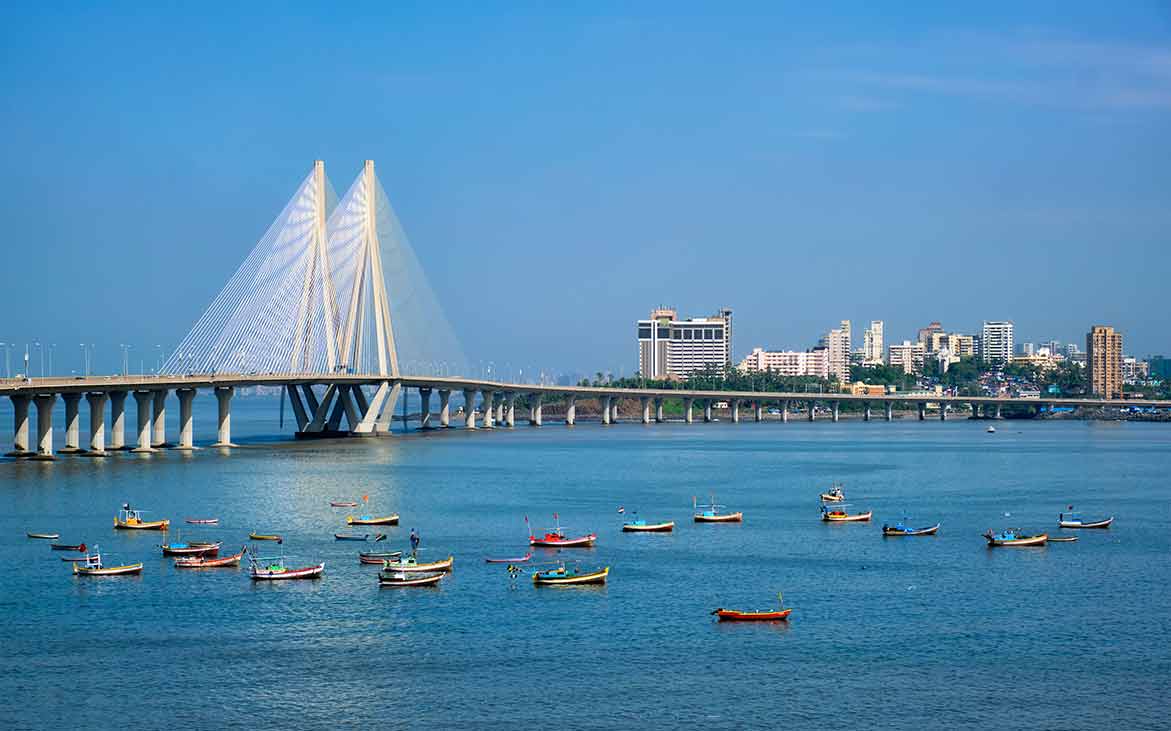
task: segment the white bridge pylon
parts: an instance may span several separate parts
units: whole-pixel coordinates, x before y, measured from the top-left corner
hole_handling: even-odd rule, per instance
[[[388,432],[400,386],[392,381],[399,376],[398,358],[383,266],[382,242],[392,239],[393,215],[370,160],[341,200],[330,210],[331,189],[319,160],[284,209],[160,371],[166,374],[203,373],[284,373],[325,376],[338,373],[370,375],[375,390],[369,398],[361,386],[328,384],[320,397],[310,384],[286,387],[300,432],[308,434],[341,432],[362,433]]]

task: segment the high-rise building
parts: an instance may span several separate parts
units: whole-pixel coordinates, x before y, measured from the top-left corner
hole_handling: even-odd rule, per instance
[[[805,352],[793,351],[767,351],[757,346],[738,366],[741,371],[750,372],[769,372],[781,376],[813,376],[821,378],[828,378],[829,374],[828,348],[818,347]]]
[[[1087,366],[1088,368],[1087,379],[1092,395],[1107,399],[1121,398],[1122,390],[1121,364],[1122,358],[1122,335],[1109,326],[1094,325],[1086,337]]]
[[[983,361],[991,363],[997,362],[1006,363],[1010,361],[1014,350],[1014,324],[1010,321],[983,321],[980,343],[980,357]]]
[[[930,323],[927,327],[918,330],[917,342],[922,343],[927,350],[931,348],[933,334],[945,332],[942,326],[938,321]]]
[[[863,364],[870,365],[881,365],[884,361],[884,321],[872,321],[864,333],[863,354]]]
[[[829,378],[836,378],[842,383],[850,383],[850,375],[851,329],[850,321],[842,320],[839,327],[828,332],[821,340],[821,345],[827,349],[829,361]]]
[[[679,320],[675,309],[659,308],[652,311],[650,319],[637,321],[640,367],[640,373],[646,378],[685,378],[693,373],[715,367],[721,368],[731,364],[731,309],[724,308],[711,317]]]
[[[1036,349],[1035,344],[1031,342],[1025,342],[1017,345],[1017,354],[1023,356],[1031,356],[1035,355]]]
[[[888,362],[891,367],[901,368],[905,374],[922,374],[926,353],[926,345],[922,342],[912,342],[904,340],[901,344],[891,344],[888,348]]]

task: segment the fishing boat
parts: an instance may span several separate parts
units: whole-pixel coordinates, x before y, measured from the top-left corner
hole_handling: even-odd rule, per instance
[[[892,525],[884,524],[882,528],[884,536],[924,536],[936,534],[940,526],[938,523],[932,526],[917,528],[909,527],[905,518]]]
[[[693,496],[693,516],[694,522],[713,523],[736,522],[742,522],[743,518],[743,512],[722,512],[721,509],[727,507],[716,503],[713,495],[711,501],[708,505],[702,505],[698,504],[695,496]]]
[[[447,559],[432,562],[420,563],[415,556],[409,556],[404,559],[390,560],[383,561],[384,573],[415,573],[441,571],[446,572],[452,570],[454,557],[449,555]]]
[[[137,509],[132,509],[128,503],[123,505],[114,521],[114,529],[131,530],[168,530],[170,522],[168,518],[154,521],[146,521],[142,519],[142,514],[148,511]]]
[[[567,536],[559,522],[559,514],[553,513],[555,527],[551,530],[546,530],[542,536],[538,537],[533,534],[526,515],[525,520],[529,532],[529,545],[536,547],[554,547],[558,548],[573,547],[592,547],[598,537],[594,532],[581,536],[571,537]]]
[[[1048,539],[1047,534],[1029,535],[1022,532],[1018,529],[1009,528],[995,533],[990,530],[984,534],[989,547],[1021,547],[1044,546]]]
[[[1075,535],[1060,535],[1058,536],[1049,536],[1047,542],[1050,543],[1061,543],[1074,542],[1078,541],[1079,537]]]
[[[83,555],[84,556],[64,556],[60,557],[61,562],[76,563],[83,562],[87,561],[88,557]]]
[[[56,533],[34,533],[30,532],[25,534],[31,539],[35,539],[56,540],[60,538],[60,534]]]
[[[306,567],[290,568],[285,565],[285,557],[256,557],[250,554],[250,579],[260,581],[307,579],[318,578],[323,575],[325,565],[324,562]]]
[[[383,566],[389,560],[395,560],[402,556],[402,551],[395,551],[393,552],[369,552],[359,553],[359,559],[361,564],[376,565]]]
[[[991,434],[996,432],[996,430],[994,426],[989,426],[986,431],[986,432]]]
[[[344,541],[366,541],[370,539],[370,534],[339,533],[334,533],[335,540]]]
[[[1106,529],[1110,527],[1114,519],[1114,516],[1093,520],[1087,520],[1077,513],[1073,512],[1067,513],[1063,512],[1059,514],[1059,527],[1071,529]],[[1073,507],[1071,504],[1067,509],[1072,511]]]
[[[564,563],[560,563],[557,567],[543,571],[537,571],[532,574],[532,580],[535,586],[552,585],[578,585],[605,584],[610,569],[608,566],[593,571],[583,572],[577,567],[567,567]]]
[[[85,543],[73,545],[55,543],[50,546],[52,551],[66,551],[85,552],[87,548]]]
[[[215,525],[219,523],[219,518],[187,518],[184,523],[199,525]]]
[[[652,522],[642,519],[637,519],[623,523],[622,532],[672,532],[675,524],[674,521]]]
[[[396,572],[379,572],[379,587],[403,587],[436,586],[447,573],[441,571],[426,573]]]
[[[845,498],[844,492],[840,484],[834,482],[834,485],[827,491],[820,494],[820,499],[824,502],[843,502]]]
[[[374,516],[370,515],[352,516],[347,516],[346,521],[348,525],[398,525],[400,517],[397,513],[385,516]]]
[[[105,566],[99,549],[96,545],[93,553],[86,556],[84,562],[75,562],[72,566],[73,574],[81,576],[108,576],[138,574],[143,570],[143,562],[116,566]]]
[[[247,551],[247,546],[242,546],[241,551],[236,554],[229,556],[217,558],[205,556],[192,556],[182,557],[175,559],[174,566],[177,568],[209,568],[232,567],[239,566],[244,555]]]
[[[358,503],[355,501],[331,501],[330,504],[331,507],[338,507],[353,508],[358,506]]]
[[[253,541],[275,541],[279,543],[283,542],[282,536],[275,534],[259,534],[254,531],[249,534],[249,539]]]
[[[821,520],[824,522],[868,522],[872,516],[872,511],[868,511],[863,513],[848,513],[844,508],[850,507],[845,503],[837,503],[832,509],[824,505],[821,506]]]
[[[197,556],[216,557],[223,542],[175,542],[161,545],[162,552],[164,556]]]
[[[710,613],[718,617],[718,621],[774,621],[787,620],[793,608],[784,608],[782,592],[777,592],[778,609],[763,611],[748,611],[718,608]]]
[[[529,562],[533,555],[531,552],[525,554],[525,556],[517,558],[485,558],[485,563],[494,564],[499,564],[503,563],[512,564]]]

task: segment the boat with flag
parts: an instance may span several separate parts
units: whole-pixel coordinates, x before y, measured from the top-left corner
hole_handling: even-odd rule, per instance
[[[610,567],[606,566],[599,569],[583,571],[579,566],[568,566],[563,562],[559,562],[554,568],[536,571],[532,575],[532,580],[535,586],[597,585],[606,583]]]
[[[1114,517],[1110,516],[1105,518],[1091,519],[1086,519],[1079,514],[1073,511],[1073,505],[1068,505],[1067,510],[1072,512],[1065,512],[1059,513],[1059,527],[1065,529],[1108,529],[1112,524]]]
[[[175,559],[174,564],[175,568],[186,568],[195,569],[210,568],[233,567],[239,566],[244,555],[247,551],[247,546],[242,546],[241,551],[230,556],[216,558],[208,556],[184,556]]]
[[[150,521],[143,520],[143,514],[149,511],[131,508],[130,503],[125,503],[114,520],[114,529],[127,530],[167,530],[170,523],[169,519]]]
[[[358,525],[397,525],[401,517],[396,513],[381,516],[370,514],[365,514],[356,516],[347,514],[346,523],[351,526]],[[369,495],[362,495],[362,503],[368,505],[369,501]]]
[[[325,563],[295,568],[291,568],[286,565],[286,557],[283,555],[275,557],[257,557],[249,554],[250,564],[250,579],[258,581],[293,580],[302,579],[313,579],[321,577],[324,571]]]
[[[908,519],[905,517],[891,525],[884,523],[882,529],[884,536],[889,536],[893,537],[902,536],[924,536],[935,535],[940,527],[939,523],[931,526],[921,527],[914,527],[909,523]]]
[[[850,513],[845,509],[850,506],[846,503],[834,503],[832,508],[826,505],[821,505],[821,520],[824,522],[836,523],[855,522],[868,522],[872,516],[872,511],[861,512],[857,513]]]
[[[710,613],[717,617],[720,622],[730,622],[763,621],[767,622],[788,620],[793,608],[785,608],[783,604],[783,594],[779,591],[777,595],[778,606],[777,610],[752,611],[718,608]]]
[[[984,535],[989,547],[1032,547],[1043,546],[1047,543],[1048,535],[1044,533],[1032,535],[1027,534],[1016,528],[1010,528],[995,532],[989,530]]]
[[[712,523],[743,522],[743,512],[727,512],[723,510],[727,506],[717,503],[714,494],[710,496],[710,503],[706,505],[698,504],[696,496],[693,496],[693,517],[695,523]]]
[[[86,556],[84,562],[76,562],[72,564],[73,575],[84,576],[111,576],[137,574],[142,572],[144,566],[142,562],[115,566],[105,566],[99,547],[95,545],[93,553]]]
[[[86,543],[76,544],[62,544],[54,543],[49,547],[54,551],[86,552],[87,548]]]
[[[545,530],[543,535],[539,537],[533,534],[529,519],[525,515],[525,521],[529,534],[529,545],[535,547],[559,548],[574,547],[592,547],[596,541],[597,536],[594,532],[579,536],[568,536],[559,521],[559,513],[553,513],[554,528]]]

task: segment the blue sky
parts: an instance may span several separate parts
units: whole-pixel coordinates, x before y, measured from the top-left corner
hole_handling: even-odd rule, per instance
[[[1165,3],[980,5],[978,13],[927,4],[721,4],[596,2],[570,10],[534,5],[249,4],[245,9],[184,7],[144,10],[132,4],[85,10],[73,4],[4,9],[0,25],[0,149],[7,173],[0,180],[5,232],[0,342],[57,341],[59,369],[77,367],[81,340],[97,343],[98,370],[114,370],[121,341],[142,352],[179,342],[319,157],[340,193],[370,157],[470,358],[510,369],[635,370],[634,321],[662,302],[694,316],[733,306],[737,355],[754,346],[804,348],[840,319],[887,321],[888,341],[909,338],[930,320],[973,333],[983,319],[1013,319],[1021,340],[1082,341],[1090,324],[1110,323],[1124,331],[1128,353],[1171,352],[1164,285],[1171,265],[1171,11]]]

